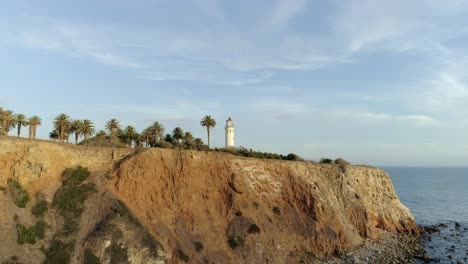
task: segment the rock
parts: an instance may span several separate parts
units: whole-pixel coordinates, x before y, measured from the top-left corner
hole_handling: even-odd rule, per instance
[[[456,222],[455,223],[455,227],[456,229],[460,229],[461,227],[460,223]]]

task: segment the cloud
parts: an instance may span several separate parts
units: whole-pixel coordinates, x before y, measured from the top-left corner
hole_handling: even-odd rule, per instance
[[[299,14],[304,12],[307,6],[307,0],[276,0],[274,4],[272,12],[268,13],[268,17],[265,19],[267,24],[262,27],[264,30],[267,25],[271,29],[284,28],[288,23],[288,22]]]
[[[425,125],[423,126],[432,125],[436,125],[440,123],[439,121],[430,116],[418,114],[399,115],[397,114],[377,112],[367,111],[355,109],[339,109],[337,110],[331,111],[331,115],[339,118],[343,118],[357,120],[361,122],[378,122],[387,124],[394,123],[404,123],[410,125]]]
[[[304,104],[297,102],[287,102],[283,100],[269,99],[263,99],[265,100],[260,100],[249,104],[248,107],[251,111],[264,115],[264,114],[272,116],[276,119],[283,119],[295,117],[302,115],[308,112],[309,110]]]
[[[64,24],[58,25],[55,24],[43,23],[40,29],[29,29],[21,33],[19,37],[19,42],[29,48],[40,49],[65,53],[70,56],[79,57],[90,58],[101,64],[120,67],[131,68],[143,68],[142,64],[126,57],[122,55],[118,55],[113,51],[114,45],[101,40],[97,37],[98,33],[91,29],[85,26],[72,26]]]
[[[348,43],[348,48],[351,53],[368,49],[372,50],[415,51],[419,49],[424,50],[435,50],[441,47],[440,44],[461,34],[467,34],[466,29],[454,22],[454,17],[463,18],[468,10],[468,1],[464,0],[445,2],[434,0],[419,0],[411,1],[397,0],[393,1],[375,0],[352,0],[344,2],[335,1],[336,15],[333,21],[333,27],[337,35]]]
[[[192,3],[197,11],[207,15],[199,18],[200,24],[196,23],[182,27],[175,24],[166,22],[176,18],[167,17],[171,10],[168,3],[164,6],[169,10],[160,18],[155,18],[154,24],[161,24],[165,26],[147,27],[132,24],[124,25],[104,23],[100,21],[92,25],[82,22],[27,15],[18,17],[13,26],[4,30],[25,47],[63,53],[69,56],[90,59],[101,64],[138,70],[136,75],[140,78],[146,76],[153,80],[195,80],[198,76],[199,81],[212,82],[214,78],[207,73],[219,78],[219,71],[222,71],[226,85],[243,86],[261,82],[264,78],[238,77],[239,72],[250,73],[268,71],[275,75],[277,71],[311,71],[336,64],[347,63],[349,59],[326,49],[317,40],[321,37],[304,34],[292,35],[278,28],[288,25],[290,21],[307,10],[307,0],[277,0],[271,8],[255,5],[256,8],[264,10],[264,15],[253,18],[253,24],[247,28],[237,25],[242,24],[225,15],[226,9],[222,2],[214,0],[197,0]],[[273,37],[279,41],[271,41]]]

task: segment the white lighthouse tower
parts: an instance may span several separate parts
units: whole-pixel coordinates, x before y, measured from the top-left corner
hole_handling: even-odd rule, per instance
[[[235,140],[234,142],[235,134],[235,129],[233,121],[229,116],[229,118],[226,122],[226,128],[225,126],[226,134],[226,147],[227,149],[236,147],[235,146]]]

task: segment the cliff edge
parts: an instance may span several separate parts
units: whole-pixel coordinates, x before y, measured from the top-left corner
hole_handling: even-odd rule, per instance
[[[25,208],[18,208],[7,191],[0,191],[0,262],[14,256],[27,263],[41,263],[49,258],[41,252],[40,247],[47,247],[63,227],[63,219],[53,205],[59,189],[64,186],[63,173],[65,169],[80,166],[88,168],[92,175],[85,181],[95,184],[96,190],[85,202],[83,213],[78,220],[79,227],[72,240],[64,235],[62,240],[72,245],[70,259],[72,263],[83,263],[91,256],[103,263],[118,263],[112,260],[119,256],[123,263],[175,263],[184,262],[201,263],[294,263],[342,255],[358,247],[366,239],[378,239],[383,232],[412,234],[420,232],[409,210],[398,199],[389,176],[381,170],[367,166],[333,165],[243,158],[216,152],[181,151],[164,149],[118,149],[74,146],[67,144],[0,137],[0,186],[7,186],[8,178],[16,179],[32,198]],[[31,209],[41,198],[52,205],[44,218],[48,225],[44,239],[34,244],[22,245],[18,243],[18,224],[27,225],[35,224]]]

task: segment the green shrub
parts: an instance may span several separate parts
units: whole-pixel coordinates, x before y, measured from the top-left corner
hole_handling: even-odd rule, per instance
[[[320,163],[325,164],[332,164],[333,162],[333,160],[328,158],[322,158],[320,161]]]
[[[280,154],[274,153],[255,151],[251,149],[247,149],[243,147],[238,148],[220,149],[215,149],[215,151],[227,152],[228,153],[238,156],[249,157],[263,159],[289,160],[302,161],[303,159],[299,156],[295,154],[291,153],[285,156]]]
[[[336,164],[343,165],[347,165],[351,164],[347,161],[341,158],[338,158],[334,160],[335,165]]]
[[[238,236],[232,236],[228,238],[228,242],[229,246],[233,249],[235,249],[239,247],[244,245],[244,239],[242,237]]]
[[[66,169],[63,175],[63,180],[61,188],[56,192],[53,199],[52,206],[56,208],[58,212],[64,219],[64,235],[70,235],[77,231],[78,227],[78,222],[84,210],[84,203],[89,196],[89,194],[96,191],[95,185],[91,183],[82,183],[91,175],[88,169],[82,167],[78,167],[75,169]]]
[[[99,264],[101,263],[99,258],[96,256],[95,256],[91,250],[92,249],[87,248],[84,253],[84,264]]]
[[[293,153],[288,154],[286,157],[285,157],[282,159],[293,161],[303,161],[303,159],[299,156]]]
[[[63,181],[64,179],[63,185],[72,185],[70,184],[76,185],[80,184],[88,178],[90,174],[90,171],[86,168],[79,166],[78,167],[74,169],[69,169],[71,168],[66,169],[63,174]]]
[[[6,193],[7,189],[5,186],[0,186],[0,191]]]
[[[84,210],[84,203],[87,199],[90,193],[95,192],[95,185],[90,183],[89,184],[75,185],[67,185],[63,186],[55,193],[52,205],[56,208],[59,213],[64,219],[64,229],[65,235],[69,235],[74,233],[78,228],[78,222],[80,217]]]
[[[27,243],[28,244],[34,244],[36,243],[38,239],[44,239],[47,226],[47,224],[43,221],[39,221],[33,226],[29,227],[29,228],[23,225],[19,224],[16,226],[17,230],[18,238],[17,240],[18,244],[22,245]]]
[[[249,227],[247,232],[250,234],[259,234],[260,232],[260,228],[255,224],[251,224]]]
[[[17,229],[18,238],[17,239],[17,243],[20,245],[22,245],[26,243],[31,244],[35,244],[37,240],[36,237],[35,233],[30,229],[23,225],[18,224],[16,227]]]
[[[42,218],[47,210],[48,210],[48,205],[47,201],[43,200],[40,200],[32,207],[31,212],[34,216],[38,218]]]
[[[10,178],[7,181],[9,191],[13,198],[15,204],[20,208],[25,208],[27,203],[29,200],[29,194],[22,187],[18,181]]]
[[[73,241],[69,243],[68,244],[56,239],[55,239],[50,242],[49,247],[48,249],[41,249],[44,254],[46,258],[43,263],[46,264],[66,264],[70,263],[70,260],[73,249],[74,242]]]
[[[204,246],[201,242],[197,241],[192,242],[194,243],[194,245],[196,252],[200,252],[204,250]]]

